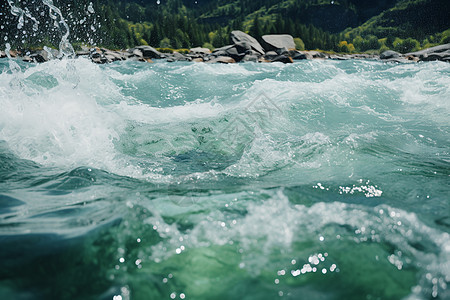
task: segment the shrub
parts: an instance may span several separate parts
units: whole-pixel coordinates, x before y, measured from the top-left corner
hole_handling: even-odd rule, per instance
[[[300,50],[301,51],[305,50],[305,45],[302,39],[300,38],[294,38],[294,42],[296,47],[296,50]]]
[[[210,43],[205,42],[202,46],[203,48],[207,48],[211,50],[212,51],[214,50],[214,46]]]
[[[338,51],[341,52],[346,53],[350,53],[355,51],[355,48],[353,44],[346,41],[340,41],[338,45]]]
[[[406,53],[414,51],[416,51],[420,48],[420,44],[417,40],[410,38],[403,40],[399,38],[396,38],[393,43],[393,47],[395,51],[402,53]]]

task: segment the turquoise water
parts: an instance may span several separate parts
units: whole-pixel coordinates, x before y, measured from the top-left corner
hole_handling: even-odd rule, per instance
[[[152,64],[125,62],[97,66],[84,59],[53,61],[39,65],[19,63],[10,70],[10,61],[2,58],[0,66],[0,293],[4,299],[417,299],[449,299],[450,269],[450,64],[435,62],[420,64],[385,64],[373,61],[302,61],[291,65],[250,63],[229,65],[159,62]]]

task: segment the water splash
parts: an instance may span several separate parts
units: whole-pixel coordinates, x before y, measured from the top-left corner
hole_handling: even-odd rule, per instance
[[[50,17],[54,22],[54,26],[61,34],[61,40],[59,44],[59,53],[58,58],[75,58],[75,52],[73,47],[69,41],[69,37],[70,33],[69,27],[62,14],[61,10],[54,5],[53,0],[42,0],[42,3],[49,9],[49,13]],[[28,8],[21,9],[13,0],[7,0],[10,7],[11,14],[19,18],[18,20],[17,27],[19,30],[23,29],[25,22],[25,17],[29,19],[33,22],[33,31],[36,32],[39,30],[39,21],[34,17],[33,17]]]
[[[32,20],[33,22],[33,31],[37,32],[38,31],[39,21],[36,20],[31,14],[27,8],[23,9],[20,8],[16,6],[12,0],[7,0],[9,5],[10,5],[11,11],[11,12],[14,16],[18,16],[19,18],[17,26],[17,29],[22,29],[24,25],[24,16]]]
[[[43,4],[49,8],[49,13],[51,18],[55,21],[53,25],[61,31],[62,37],[59,46],[60,53],[59,58],[65,57],[70,58],[75,58],[75,52],[73,47],[69,41],[69,37],[70,33],[69,27],[62,14],[59,8],[54,5],[52,0],[42,0]]]

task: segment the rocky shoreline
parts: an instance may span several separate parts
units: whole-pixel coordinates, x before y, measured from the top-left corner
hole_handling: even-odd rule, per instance
[[[131,60],[151,63],[155,59],[164,59],[169,62],[184,61],[211,63],[265,62],[271,62],[292,63],[296,60],[315,59],[328,59],[337,60],[360,59],[379,60],[384,62],[405,63],[428,61],[439,61],[450,62],[450,43],[411,53],[403,54],[390,50],[386,51],[379,55],[361,54],[330,54],[319,51],[296,51],[293,37],[285,34],[269,35],[262,36],[262,45],[251,36],[241,31],[231,31],[231,38],[232,44],[219,48],[212,51],[206,48],[192,48],[186,55],[178,52],[168,53],[162,53],[150,46],[144,45],[125,50],[117,51],[101,48],[93,48],[75,52],[76,57],[85,57],[98,64],[111,63],[117,61]],[[53,49],[47,49],[29,52],[24,55],[14,51],[10,51],[11,57],[17,57],[27,62],[42,63],[58,57],[58,51]],[[0,51],[0,58],[7,57],[6,52]]]

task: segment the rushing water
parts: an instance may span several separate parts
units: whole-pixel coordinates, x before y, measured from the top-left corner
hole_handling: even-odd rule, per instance
[[[100,66],[83,59],[58,60],[36,65],[2,59],[0,63],[0,277],[0,293],[3,299],[408,299],[449,299],[450,269],[450,142],[450,64],[436,62],[417,64],[385,64],[373,61],[303,61],[290,65],[249,63],[229,65],[215,65],[200,63],[154,63],[123,62]]]

